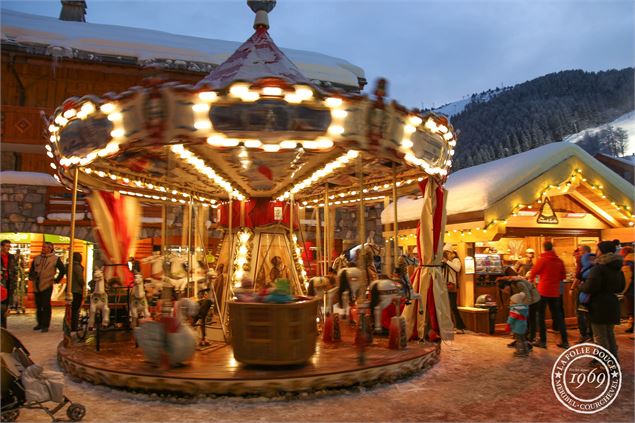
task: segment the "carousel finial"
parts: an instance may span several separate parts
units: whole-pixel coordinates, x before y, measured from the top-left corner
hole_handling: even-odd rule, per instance
[[[268,13],[274,8],[276,4],[276,0],[248,0],[247,3],[250,8],[256,13],[254,24],[254,29],[258,29],[260,27],[267,29],[269,28]]]

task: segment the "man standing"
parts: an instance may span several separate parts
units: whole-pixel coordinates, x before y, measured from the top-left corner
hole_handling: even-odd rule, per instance
[[[45,241],[41,255],[34,259],[29,272],[29,278],[33,282],[35,296],[37,325],[33,329],[48,333],[51,317],[51,298],[53,287],[53,283],[59,283],[65,274],[66,270],[60,258],[55,255],[53,244]],[[60,271],[59,272],[56,278],[56,271]]]
[[[3,328],[7,328],[7,318],[9,305],[11,304],[13,291],[16,286],[17,280],[17,265],[15,256],[9,253],[11,246],[11,242],[8,240],[2,240],[0,244],[1,246],[1,274],[0,301],[0,323]]]
[[[566,349],[569,348],[568,338],[563,316],[561,310],[560,286],[562,281],[566,278],[566,273],[564,263],[555,253],[551,242],[545,242],[543,246],[544,251],[531,270],[529,276],[530,281],[535,282],[536,278],[539,278],[537,289],[541,297],[539,305],[539,320],[540,340],[533,345],[542,348],[546,348],[546,332],[545,315],[546,307],[549,306],[550,311],[552,318],[561,334],[561,343],[556,346]]]
[[[603,241],[598,244],[598,253],[595,266],[591,269],[587,278],[579,289],[591,295],[589,307],[590,313],[590,319],[593,330],[594,341],[611,352],[618,360],[618,350],[614,332],[614,326],[620,323],[620,305],[616,294],[621,293],[625,286],[625,278],[621,270],[623,259],[621,255],[615,253],[616,249],[615,244],[610,241]]]

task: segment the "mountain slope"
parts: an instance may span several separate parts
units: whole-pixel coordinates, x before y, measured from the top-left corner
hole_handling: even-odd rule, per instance
[[[483,101],[478,100],[467,103],[464,109],[452,118],[453,126],[460,132],[453,169],[456,170],[504,157],[534,148],[538,146],[561,140],[570,134],[605,124],[614,120],[634,110],[634,79],[633,68],[597,72],[588,72],[577,70],[554,73],[505,89]]]

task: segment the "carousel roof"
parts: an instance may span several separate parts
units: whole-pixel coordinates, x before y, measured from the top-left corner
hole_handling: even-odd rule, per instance
[[[406,109],[395,102],[387,102],[385,81],[379,81],[373,98],[317,87],[275,46],[268,33],[267,11],[254,10],[257,14],[254,35],[227,60],[195,86],[152,80],[122,93],[68,99],[51,117],[49,129],[51,145],[47,147],[62,180],[69,185],[74,167],[80,170],[79,185],[89,188],[111,190],[148,199],[183,203],[191,199],[209,205],[230,197],[241,200],[250,197],[304,200],[305,205],[317,203],[328,185],[333,186],[332,196],[343,202],[360,197],[354,186],[361,171],[366,182],[364,194],[368,199],[390,189],[393,179],[401,186],[413,184],[427,174],[443,179],[451,165],[456,139],[451,126],[445,117]],[[361,169],[356,169],[357,157],[361,157]]]

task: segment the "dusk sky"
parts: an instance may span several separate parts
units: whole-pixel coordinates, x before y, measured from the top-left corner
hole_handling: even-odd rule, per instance
[[[279,0],[270,17],[270,33],[279,47],[314,51],[345,59],[364,69],[371,90],[377,77],[386,77],[389,82],[389,96],[410,107],[437,107],[471,94],[504,85],[512,85],[553,72],[569,69],[595,71],[635,66],[635,0],[445,0],[441,1]],[[161,1],[157,0],[135,1],[88,0],[87,22],[155,29],[172,33],[243,42],[252,34],[253,14],[244,0],[220,1]],[[3,8],[58,18],[61,7],[59,0],[35,1],[3,1]]]

